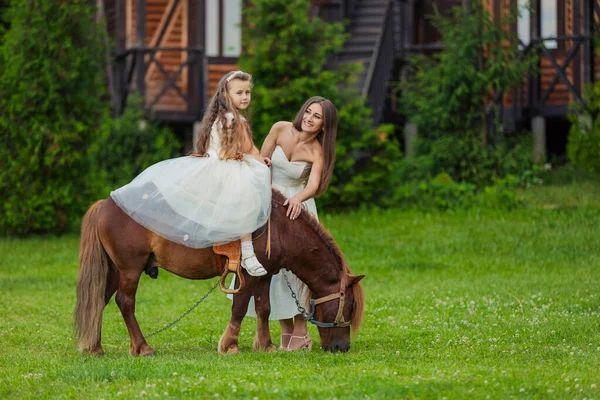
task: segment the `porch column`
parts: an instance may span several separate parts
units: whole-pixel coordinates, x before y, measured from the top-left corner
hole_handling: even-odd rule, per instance
[[[534,116],[531,121],[531,125],[533,136],[534,143],[533,148],[533,162],[540,163],[544,161],[546,157],[546,129],[545,118],[541,116]]]
[[[418,134],[418,129],[417,125],[409,121],[405,124],[404,131],[404,153],[405,157],[411,157],[415,155],[415,142],[417,138]]]

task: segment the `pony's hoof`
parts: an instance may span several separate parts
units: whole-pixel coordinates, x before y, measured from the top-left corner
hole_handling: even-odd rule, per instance
[[[239,348],[237,345],[233,345],[228,348],[224,350],[226,351],[221,352],[221,354],[239,354],[240,352]]]
[[[103,357],[105,354],[102,348],[101,347],[97,347],[97,348],[85,350],[82,350],[82,354],[90,356]]]
[[[266,352],[277,352],[278,350],[276,346],[272,343],[271,343],[263,350]]]

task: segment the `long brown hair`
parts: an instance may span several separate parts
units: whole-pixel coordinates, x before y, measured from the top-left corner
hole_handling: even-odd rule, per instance
[[[297,114],[293,122],[293,126],[298,132],[302,131],[301,125],[303,116],[309,106],[315,103],[319,103],[323,109],[323,130],[317,135],[317,139],[322,146],[324,161],[319,186],[315,195],[316,197],[324,193],[327,189],[330,183],[335,161],[335,143],[337,131],[337,110],[331,101],[323,97],[315,96],[307,100]]]
[[[242,81],[248,81],[252,86],[252,78],[250,74],[238,70],[227,73],[220,79],[215,93],[210,100],[204,115],[199,129],[194,147],[194,153],[197,155],[205,155],[208,151],[210,144],[211,131],[214,123],[218,120],[221,149],[221,154],[218,156],[223,159],[241,152],[241,145],[242,141],[241,132],[246,129],[251,140],[252,136],[250,128],[246,118],[242,117],[239,110],[234,106],[228,92],[228,84],[231,80],[238,79]],[[233,119],[230,124],[226,116],[227,113],[233,113]]]

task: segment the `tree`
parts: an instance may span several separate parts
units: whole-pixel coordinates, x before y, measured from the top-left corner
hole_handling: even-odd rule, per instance
[[[426,164],[431,166],[431,176],[447,171],[456,180],[487,185],[497,172],[502,174],[500,166],[507,144],[500,135],[491,141],[488,126],[501,127],[501,122],[499,114],[486,115],[485,110],[495,94],[520,84],[535,60],[533,51],[524,56],[518,47],[518,37],[510,29],[518,14],[517,9],[513,9],[496,23],[479,1],[469,1],[467,7],[454,7],[451,19],[436,15],[432,17],[433,24],[440,31],[443,50],[431,57],[418,56],[411,59],[412,76],[400,85],[401,92],[400,99],[403,111],[411,121],[417,125],[422,139],[417,147],[417,155],[429,157]]]
[[[244,10],[243,45],[245,50],[239,61],[242,68],[253,74],[254,79],[252,128],[256,142],[260,145],[274,122],[281,120],[291,121],[307,98],[318,95],[328,98],[337,106],[339,119],[336,149],[337,158],[331,185],[328,191],[319,201],[320,206],[352,206],[361,203],[377,203],[389,185],[387,181],[400,155],[397,144],[390,139],[385,139],[385,132],[391,132],[391,127],[375,127],[370,117],[371,112],[355,89],[357,67],[350,66],[325,67],[336,52],[340,51],[346,38],[343,24],[326,22],[317,17],[311,18],[309,14],[311,4],[306,0],[255,0]]]
[[[94,21],[95,7],[86,1],[63,3],[50,0],[12,0],[8,12],[11,23],[0,46],[0,157],[0,231],[17,234],[61,232],[67,228],[70,217],[82,213],[82,193],[86,177],[86,150],[96,133],[106,106],[103,102],[102,31]]]

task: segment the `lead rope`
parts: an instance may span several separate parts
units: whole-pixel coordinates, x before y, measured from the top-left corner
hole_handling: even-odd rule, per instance
[[[271,253],[271,220],[270,215],[269,213],[267,224],[267,242],[265,251],[265,255],[267,255],[267,258],[270,259]],[[272,172],[271,167],[267,167],[269,168],[270,184],[271,189],[272,187]]]
[[[145,336],[145,338],[149,338],[157,334],[162,332],[172,326],[179,322],[179,321],[185,317],[192,311],[201,303],[216,289],[219,284],[218,280],[209,291],[200,299],[188,310],[175,320],[172,322],[167,324],[161,328],[150,334]]]

